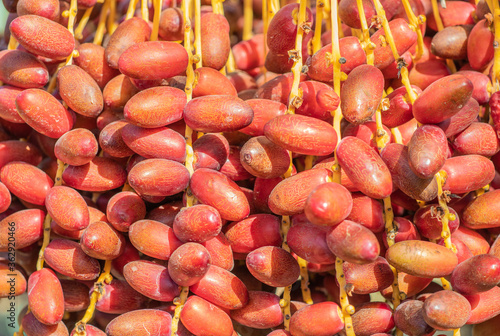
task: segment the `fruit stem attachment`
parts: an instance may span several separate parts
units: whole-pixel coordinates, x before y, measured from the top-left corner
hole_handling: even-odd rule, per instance
[[[253,23],[253,1],[251,0],[244,0],[244,23],[243,32],[242,36],[243,40],[249,40],[253,35],[252,29]]]
[[[44,263],[44,252],[50,241],[51,225],[52,218],[49,213],[47,213],[44,221],[43,236],[43,241],[42,246],[40,250],[36,266],[38,270],[42,270]],[[62,175],[65,169],[65,165],[62,161],[58,159],[57,162],[58,166],[56,174],[54,186],[60,186],[62,183]]]
[[[299,256],[297,260],[300,267],[301,281],[301,288],[303,301],[308,304],[313,304],[313,300],[312,299],[310,290],[308,286],[309,284],[309,278],[307,266],[307,261],[300,257]]]
[[[431,0],[433,14],[436,24],[438,31],[440,31],[444,29],[444,27],[439,11],[437,0]],[[452,59],[446,59],[446,63],[452,73],[456,73],[457,71],[456,67]]]
[[[150,41],[157,41],[158,39],[158,35],[160,19],[162,6],[162,0],[153,0],[154,8],[153,28],[151,34]]]
[[[189,292],[189,287],[181,287],[181,292],[179,297],[174,298],[173,302],[176,306],[172,320],[171,336],[176,336],[178,335],[177,330],[178,332],[178,325],[180,318],[180,314],[183,308],[188,296]]]
[[[416,94],[412,89],[409,80],[408,75],[408,71],[405,64],[403,60],[398,53],[392,33],[390,29],[389,24],[382,5],[379,0],[373,0],[377,15],[380,20],[385,33],[385,38],[389,45],[392,52],[394,58],[398,63],[398,68],[400,69],[402,81],[406,89],[411,102],[413,103],[416,98]]]
[[[90,297],[90,303],[83,317],[80,321],[76,323],[75,328],[75,336],[86,336],[86,324],[92,319],[95,309],[96,304],[105,293],[105,285],[110,283],[113,278],[111,274],[112,260],[105,260],[104,268],[98,279],[94,284],[93,291]]]
[[[74,36],[74,25],[78,9],[77,6],[77,0],[71,0],[69,12],[68,22],[68,26],[67,28],[72,35]],[[75,51],[73,51],[67,58],[65,64],[67,65],[71,65]]]
[[[362,0],[356,0],[358,11],[361,27],[361,40],[363,48],[366,54],[367,64],[373,65],[374,61],[374,55],[373,51],[376,46],[371,42],[370,37],[369,29],[368,28],[365,14]]]
[[[107,20],[107,31],[111,36],[115,30],[117,26],[116,21],[115,23],[116,11],[116,0],[110,0],[109,10],[110,10]]]
[[[89,20],[89,19],[94,7],[91,7],[86,9],[83,16],[79,22],[79,23],[75,31],[75,38],[79,40],[83,38],[83,32]]]
[[[200,21],[201,15],[201,5],[200,0],[196,0],[194,1],[194,5],[195,11],[194,16],[195,24],[194,31],[195,57],[195,62],[196,68],[198,68],[202,67],[202,58],[201,35],[201,25]]]
[[[417,18],[413,12],[409,0],[402,0],[402,3],[408,18],[409,24],[412,30],[414,30],[417,34],[417,44],[416,53],[413,58],[414,62],[419,60],[423,54],[424,47],[423,38],[422,32],[420,28],[421,26],[426,20],[425,16],[421,15]]]
[[[336,271],[336,277],[339,284],[340,292],[340,296],[339,298],[342,310],[342,316],[344,323],[345,332],[347,336],[355,336],[351,315],[355,313],[355,307],[349,304],[348,295],[345,288],[346,284],[345,278],[343,270],[343,260],[338,257],[336,259],[336,263],[335,267]]]
[[[438,190],[438,200],[440,209],[442,213],[441,217],[442,229],[441,236],[444,240],[445,246],[449,249],[455,253],[457,253],[456,247],[452,244],[451,239],[451,235],[449,227],[449,220],[455,220],[455,214],[450,213],[449,209],[447,205],[448,198],[447,194],[443,190],[443,186],[446,181],[447,175],[446,171],[442,170],[435,174]]]
[[[280,305],[282,309],[284,317],[284,322],[285,330],[289,330],[289,326],[291,315],[290,306],[292,285],[288,285],[290,286],[285,287],[282,300],[280,300]],[[290,252],[290,249],[287,242],[287,234],[289,230],[290,226],[290,216],[282,216],[281,227],[281,232],[283,241],[282,246],[283,249]]]
[[[297,21],[297,31],[294,50],[288,50],[289,57],[293,60],[292,72],[293,74],[293,81],[291,90],[288,101],[288,107],[287,114],[294,114],[296,108],[300,107],[302,100],[302,94],[299,89],[302,66],[303,65],[302,58],[302,44],[304,33],[305,31],[309,32],[311,28],[308,23],[305,22],[306,16],[307,0],[300,0],[299,11]]]

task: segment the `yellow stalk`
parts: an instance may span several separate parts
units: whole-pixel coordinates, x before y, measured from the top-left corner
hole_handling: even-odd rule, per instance
[[[202,67],[202,59],[201,36],[201,25],[200,21],[201,15],[201,5],[200,0],[195,0],[194,2],[195,14],[194,12],[195,28],[195,58],[193,63],[197,64],[196,65],[196,69]]]
[[[370,40],[370,35],[367,23],[363,5],[362,0],[356,0],[358,9],[361,26],[361,37],[362,45],[365,51],[367,58],[367,64],[373,65],[374,61],[374,55],[373,51],[375,46]]]
[[[493,0],[493,9],[490,11],[495,14],[493,15],[494,23],[494,60],[492,76],[492,82],[494,90],[493,92],[500,90],[500,86],[498,80],[500,77],[500,14],[499,1]]]
[[[162,4],[162,0],[154,0],[154,10],[153,27],[150,39],[150,41],[157,41],[158,39],[158,35],[160,19]]]
[[[75,31],[75,38],[79,40],[83,38],[83,32],[89,20],[89,19],[94,7],[89,7],[91,8],[87,8]]]
[[[111,0],[110,3],[110,10],[109,15],[107,19],[107,30],[109,34],[112,34],[115,30],[117,26],[117,23],[115,22],[116,12],[116,0]]]
[[[141,0],[141,16],[144,21],[149,22],[149,17],[148,4],[148,0]]]
[[[179,297],[175,298],[173,302],[176,306],[174,313],[174,317],[172,319],[172,323],[171,336],[177,336],[178,326],[178,325],[180,318],[180,314],[187,299],[189,292],[189,287],[181,287],[181,292]]]
[[[40,249],[36,267],[37,267],[37,270],[42,270],[44,263],[44,252],[50,241],[51,226],[50,226],[52,218],[47,212],[44,222],[43,241],[41,249]],[[61,160],[57,160],[58,168],[56,174],[54,186],[58,186],[62,185],[62,175],[65,168],[65,164]]]
[[[133,17],[135,13],[136,8],[139,0],[130,0],[126,15],[125,20],[127,20]]]
[[[101,10],[100,16],[98,24],[94,38],[93,43],[97,45],[101,45],[106,27],[105,26],[106,20],[108,13],[109,7],[110,5],[109,0],[106,0]]]
[[[321,47],[322,46],[321,41],[322,29],[323,13],[323,9],[325,6],[324,0],[318,0],[316,3],[316,18],[315,29],[313,38],[312,43],[312,51],[314,55]]]
[[[299,90],[300,78],[303,62],[302,61],[302,43],[305,30],[310,30],[310,27],[307,26],[305,22],[307,5],[306,4],[306,0],[301,0],[300,3],[298,16],[297,23],[297,32],[295,44],[295,49],[288,52],[290,57],[294,62],[292,68],[293,78],[293,82],[291,90],[288,101],[288,107],[287,114],[295,114],[295,108],[299,108],[302,101],[302,94]]]
[[[425,16],[421,15],[417,18],[413,12],[409,0],[402,0],[403,6],[407,15],[409,22],[410,27],[417,33],[417,45],[416,54],[413,58],[415,62],[419,60],[423,54],[424,46],[422,33],[420,27],[425,21]]]
[[[244,21],[243,34],[242,36],[243,40],[249,40],[253,35],[252,29],[253,23],[253,1],[251,0],[244,0]]]
[[[346,285],[343,269],[343,260],[337,257],[336,260],[336,277],[339,284],[340,292],[340,301],[342,312],[342,317],[344,321],[345,328],[345,332],[347,336],[355,336],[351,315],[355,313],[355,307],[349,304],[348,295],[345,289]]]
[[[100,275],[98,279],[94,284],[93,291],[90,297],[90,303],[83,317],[80,321],[76,323],[75,328],[75,336],[86,336],[85,326],[92,318],[94,314],[96,304],[105,293],[105,285],[110,283],[114,277],[110,274],[112,263],[111,259],[105,261],[104,269]]]

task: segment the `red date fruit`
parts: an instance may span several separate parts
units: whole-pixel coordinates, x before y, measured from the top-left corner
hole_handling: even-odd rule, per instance
[[[158,301],[167,302],[172,301],[179,293],[179,288],[176,283],[172,280],[166,267],[150,261],[139,260],[130,262],[124,266],[123,271],[124,277],[131,286],[140,293],[150,298]]]
[[[54,147],[54,155],[60,160],[69,165],[75,166],[79,166],[87,164],[95,158],[98,152],[98,143],[93,133],[86,129],[80,128],[76,128],[65,133],[58,139]]]
[[[219,172],[210,169],[200,168],[194,172],[191,178],[190,186],[194,196],[204,204],[209,205],[218,210],[222,219],[233,221],[238,221],[247,217],[250,212],[250,206],[245,195],[239,186],[225,175]]]
[[[405,333],[409,335],[426,335],[431,334],[434,330],[434,328],[428,325],[425,321],[422,313],[423,309],[424,302],[417,300],[408,300],[403,302],[395,309],[394,314],[394,320],[396,327]]]
[[[374,262],[362,265],[352,263],[348,262],[344,262],[343,267],[346,283],[353,286],[353,293],[360,294],[368,294],[380,291],[390,286],[394,279],[394,275],[387,261],[383,257],[378,257]]]
[[[172,229],[168,226],[160,222],[152,220],[139,220],[131,225],[129,231],[129,237],[131,242],[137,250],[151,257],[162,260],[168,260],[173,252],[183,244],[175,235]]]
[[[442,219],[443,213],[441,209],[438,204],[430,204],[422,207],[417,210],[413,218],[413,222],[416,226],[420,234],[424,237],[430,239],[440,239],[442,232]],[[451,233],[455,232],[459,227],[460,221],[459,217],[456,211],[452,208],[448,207],[450,213],[455,215],[455,220],[449,220],[448,224],[450,232]]]
[[[100,270],[99,262],[95,259],[87,255],[82,249],[79,243],[65,239],[54,239],[48,245],[44,252],[45,259],[48,265],[58,272],[62,274],[78,280],[94,280],[99,276]]]
[[[226,312],[208,301],[198,296],[190,296],[187,300],[180,314],[180,320],[189,332],[195,335],[209,335],[232,336],[234,332],[231,319]]]
[[[228,271],[214,265],[211,265],[208,271],[200,281],[190,287],[190,289],[193,293],[218,306],[221,308],[231,310],[243,308],[248,302],[249,298],[247,288],[241,280]]]
[[[418,277],[428,277],[433,278],[446,276],[452,273],[453,269],[457,266],[458,260],[456,255],[445,247],[434,243],[423,241],[413,240],[409,240],[396,243],[387,249],[386,258],[388,262],[399,270]]]
[[[78,166],[68,166],[64,171],[62,177],[67,186],[80,190],[95,192],[101,192],[111,190],[121,186],[125,183],[127,177],[125,169],[117,162],[105,157],[95,157],[92,161],[84,165]]]
[[[240,150],[240,159],[241,163],[246,170],[254,176],[262,178],[273,178],[281,176],[288,170],[290,163],[290,157],[288,151],[272,142],[264,136],[260,136],[258,137],[254,137],[247,141]]]
[[[363,336],[371,336],[379,332],[388,332],[393,329],[394,325],[393,313],[389,304],[380,302],[373,302],[367,303],[356,309],[356,311],[352,316],[353,329],[356,335]]]
[[[330,124],[315,118],[299,115],[282,115],[274,118],[267,123],[264,128],[264,133],[269,140],[282,147],[295,153],[309,155],[328,155],[333,152],[337,143],[337,136],[336,131],[332,128]]]
[[[45,204],[48,212],[56,223],[61,227],[67,230],[71,230],[75,231],[85,229],[89,224],[89,212],[88,207],[83,198],[76,190],[65,186],[55,186],[48,192],[45,200]],[[72,207],[67,207],[69,203]]]
[[[448,190],[452,193],[457,194],[465,193],[476,190],[485,186],[491,182],[495,175],[495,171],[493,163],[483,156],[477,155],[466,155],[449,158],[445,162],[445,164],[442,169],[447,173],[447,178],[443,188],[444,190]]]
[[[151,29],[146,21],[136,17],[134,17],[121,23],[113,33],[105,50],[105,56],[108,63],[111,67],[117,69],[120,56],[125,50],[137,43],[148,41],[151,33]]]
[[[207,13],[202,16],[200,21],[201,29],[201,45],[202,63],[204,67],[209,67],[218,70],[222,69],[225,65],[229,56],[231,49],[231,45],[229,35],[230,28],[227,20],[223,15],[212,13]]]
[[[268,204],[271,211],[276,214],[281,215],[291,215],[298,214],[304,211],[307,198],[311,192],[319,185],[331,181],[332,172],[330,170],[323,168],[318,168],[301,172],[286,179],[277,184],[270,194]]]
[[[423,306],[423,315],[425,322],[434,328],[441,330],[448,330],[460,328],[467,322],[471,315],[471,305],[463,296],[455,292],[448,290],[443,290],[433,294],[426,299]],[[453,314],[449,313],[453,310]]]
[[[433,125],[424,125],[415,131],[408,145],[409,164],[413,172],[420,178],[431,178],[441,169],[444,164],[447,157],[448,143],[445,134],[441,128]]]
[[[123,336],[132,334],[136,336],[167,335],[171,335],[171,315],[167,312],[154,309],[144,309],[140,310],[135,310],[116,317],[106,326],[106,335],[113,336]]]
[[[124,108],[124,116],[126,120],[135,125],[147,128],[154,128],[169,125],[182,119],[183,110],[187,100],[185,93],[177,88],[167,87],[153,87],[140,92],[129,99]]]
[[[45,268],[35,272],[29,277],[28,284],[28,299],[31,312],[38,321],[47,325],[53,325],[57,324],[62,320],[64,312],[64,298],[61,284],[52,270]],[[50,292],[50,296],[46,294]]]
[[[158,196],[171,196],[183,190],[188,186],[189,180],[189,171],[181,164],[174,161],[163,159],[147,159],[135,165],[130,171],[128,175],[128,180],[131,186],[141,195]]]
[[[80,240],[80,245],[86,254],[94,258],[102,260],[112,260],[117,258],[123,253],[125,246],[125,237],[106,222],[101,221],[97,221],[90,224],[85,230]]]
[[[345,137],[340,142],[337,149],[337,154],[339,162],[346,174],[356,187],[367,196],[377,199],[383,199],[391,194],[393,188],[391,174],[387,166],[373,148],[360,139],[353,137]]]
[[[49,19],[36,15],[24,15],[13,20],[10,25],[10,32],[23,47],[28,51],[39,56],[56,59],[67,57],[72,53],[75,46],[75,41],[73,35],[63,26]]]
[[[438,191],[437,180],[432,176],[429,178],[421,178],[415,174],[410,165],[409,158],[408,147],[401,144],[392,143],[386,146],[381,152],[381,156],[391,173],[393,182],[397,187],[407,195],[414,199],[428,202],[437,197]]]
[[[331,251],[338,257],[349,262],[359,264],[365,264],[370,263],[376,260],[380,253],[380,246],[375,235],[370,230],[359,224],[346,220],[333,228],[327,235],[327,244]]]
[[[220,233],[222,226],[222,221],[220,215],[216,209],[208,205],[200,204],[194,206],[182,209],[175,218],[173,224],[173,228],[174,232],[179,239],[184,242],[194,242],[201,243],[213,238]]]
[[[211,263],[211,257],[208,250],[202,245],[195,243],[185,243],[173,252],[168,263],[168,272],[173,281],[180,286],[190,286],[196,283],[206,274]]]
[[[188,55],[184,47],[177,43],[165,41],[150,41],[137,43],[126,49],[121,55],[118,62],[118,67],[121,73],[131,78],[145,80],[159,80],[173,77],[183,73],[188,65]]]
[[[184,120],[188,126],[195,130],[207,133],[216,132],[230,132],[239,130],[251,124],[253,117],[253,110],[246,102],[235,96],[223,95],[210,95],[196,98],[190,101],[184,109]]]
[[[5,84],[24,89],[31,88],[40,88],[47,84],[49,79],[49,73],[45,65],[33,55],[23,51],[17,50],[7,50],[0,52],[0,80]]]
[[[473,85],[471,81],[464,76],[458,74],[454,74],[438,80],[433,83],[422,92],[413,105],[413,114],[416,120],[424,124],[437,124],[451,117],[459,112],[471,97],[473,89]]]
[[[283,316],[279,302],[280,298],[276,294],[260,291],[249,291],[249,301],[247,305],[240,309],[231,311],[230,314],[231,318],[241,324],[256,329],[264,329],[278,327],[283,321]]]
[[[282,240],[280,233],[280,219],[276,216],[268,214],[258,214],[254,215],[251,215],[247,218],[240,221],[236,221],[228,225],[224,229],[224,233],[231,245],[232,251],[240,253],[249,253],[258,248],[265,246],[281,246]]]
[[[112,196],[109,200],[106,210],[106,216],[110,224],[119,231],[126,232],[129,230],[130,225],[137,221],[145,218],[146,214],[146,205],[139,195],[133,192],[127,191],[123,191]]]
[[[15,249],[21,249],[27,247],[40,240],[43,236],[43,224],[45,216],[45,212],[38,209],[26,209],[24,210],[20,210],[4,218],[0,222],[0,251],[4,251],[7,252],[9,248],[9,237],[12,236],[11,232],[15,232]]]
[[[30,312],[23,317],[22,322],[23,331],[29,336],[35,335],[40,336],[69,336],[68,330],[65,324],[61,321],[56,324],[50,325],[44,324],[40,322],[34,314]]]
[[[298,278],[300,274],[299,266],[297,262],[290,253],[285,250],[278,247],[270,246],[266,246],[257,249],[248,254],[246,258],[246,265],[252,275],[260,281],[272,287],[285,287],[294,283]]]
[[[19,161],[15,161],[5,165],[0,171],[0,179],[12,194],[27,202],[39,205],[44,205],[46,197],[54,184],[51,178],[44,172],[38,168],[28,163]]]
[[[342,314],[341,310],[337,304],[332,302],[324,302],[306,306],[305,306],[292,315],[290,322],[290,331],[293,336],[326,336],[333,335],[341,331],[344,327],[344,323],[342,319]]]
[[[342,115],[351,123],[359,124],[368,120],[373,116],[381,101],[384,87],[384,78],[382,72],[372,65],[360,65],[351,72],[342,86],[340,94]]]
[[[346,188],[339,184],[331,182],[317,186],[309,195],[306,201],[304,211],[307,217],[313,224],[325,226],[333,226],[338,224],[344,220],[350,214],[352,207],[352,200],[351,193]]]
[[[471,229],[492,228],[500,226],[500,222],[498,215],[500,208],[497,203],[500,196],[500,191],[494,190],[478,197],[469,203],[463,212],[462,218],[464,222],[464,225]]]
[[[71,113],[55,98],[47,92],[39,89],[27,89],[20,93],[16,98],[16,104],[17,110],[22,119],[35,130],[42,134],[52,138],[59,138],[73,127],[73,118]]]
[[[457,134],[452,143],[456,153],[460,155],[476,154],[489,157],[495,155],[500,149],[498,138],[494,128],[489,124],[481,122],[472,122],[465,130],[458,134]]]
[[[454,270],[451,276],[451,283],[454,290],[463,294],[475,294],[481,292],[485,292],[500,284],[500,259],[490,254],[484,254],[472,257],[459,264]]]
[[[476,23],[471,32],[467,41],[467,54],[470,66],[475,70],[481,70],[493,59],[494,53],[493,43],[494,41],[494,35],[489,26],[489,22],[486,18]]]

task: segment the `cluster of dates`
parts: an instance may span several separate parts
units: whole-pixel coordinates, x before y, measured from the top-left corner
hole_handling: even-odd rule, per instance
[[[438,32],[430,0],[409,1],[415,14],[429,17],[420,28],[425,36],[422,57],[416,62],[417,34],[410,26],[402,3],[397,0],[382,1],[400,60],[395,58],[371,0],[362,1],[367,22],[372,26],[373,65],[367,65],[366,43],[350,33],[362,28],[356,0],[340,0],[338,11],[344,36],[339,41],[343,81],[339,96],[334,89],[331,32],[322,35],[323,48],[310,54],[315,12],[307,8],[302,50],[304,61],[294,115],[286,111],[295,76],[290,71],[294,63],[299,4],[284,5],[268,24],[266,37],[261,31],[261,1],[254,1],[256,36],[231,46],[231,39],[242,31],[242,3],[225,3],[229,19],[213,12],[210,6],[202,6],[200,19],[201,50],[195,51],[203,66],[196,67],[192,92],[186,70],[192,62],[181,41],[185,32],[183,11],[164,0],[159,27],[159,41],[151,41],[152,23],[137,15],[124,21],[128,0],[78,0],[78,15],[95,6],[79,42],[68,28],[69,0],[3,0],[10,13],[4,44],[16,40],[18,48],[0,51],[0,231],[0,298],[13,296],[8,277],[16,273],[14,296],[28,292],[29,309],[19,322],[27,336],[99,335],[177,335],[218,336],[249,335],[289,336],[388,335],[397,329],[411,336],[436,335],[474,323],[474,336],[497,335],[500,322],[500,237],[500,153],[500,94],[492,89],[494,55],[492,17],[486,2],[449,1],[439,11],[445,28]],[[313,304],[306,303],[298,286],[293,286],[292,301],[281,300],[277,288],[299,284],[299,257],[306,261]],[[341,259],[354,329],[346,331],[334,266]],[[92,42],[102,15],[99,9],[109,4],[120,24],[104,37],[104,46]],[[370,294],[379,292],[390,301],[393,296],[395,274],[402,301],[398,307],[384,302],[371,302]],[[407,65],[416,100],[412,100],[400,77],[401,68]],[[332,114],[339,107],[344,115],[341,129],[334,129]],[[238,70],[225,75],[221,71],[232,56]],[[291,216],[291,228],[283,237],[281,216]],[[93,324],[78,323],[95,304]],[[444,290],[434,279],[448,278],[453,290]],[[340,164],[341,183],[333,183],[336,163]],[[394,211],[393,230],[386,228],[389,211]],[[93,285],[109,266],[112,275]],[[375,122],[376,110],[380,110],[383,130]],[[461,67],[454,75],[446,59]],[[191,294],[184,303],[178,298],[187,289]],[[443,230],[443,216],[449,216],[448,230]],[[173,316],[177,305],[184,305],[179,316]],[[284,315],[282,309],[290,304],[291,316]],[[442,200],[448,200],[450,216],[443,207]],[[96,303],[88,293],[100,293]],[[451,234],[452,249],[444,246]]]

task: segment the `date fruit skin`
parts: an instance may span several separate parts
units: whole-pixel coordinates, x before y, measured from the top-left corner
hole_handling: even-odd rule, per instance
[[[396,243],[389,248],[386,253],[386,258],[388,262],[399,270],[415,276],[432,278],[450,275],[458,263],[458,258],[452,251],[443,246],[430,242],[414,240],[409,240]]]
[[[72,53],[75,46],[75,41],[73,36],[67,28],[49,19],[36,15],[26,15],[18,17],[12,21],[9,28],[11,33],[22,46],[31,53],[44,57],[55,59],[67,57]]]
[[[249,301],[247,305],[241,309],[229,311],[231,318],[241,324],[256,329],[264,329],[278,327],[283,321],[283,315],[279,304],[280,298],[276,295],[272,293],[260,291],[249,291]]]
[[[326,336],[333,335],[341,331],[344,327],[344,323],[341,317],[342,313],[338,305],[332,302],[323,302],[303,307],[293,314],[290,321],[290,331],[293,336]]]
[[[188,298],[180,314],[180,320],[185,327],[191,332],[196,335],[210,335],[231,336],[234,332],[231,319],[225,311],[201,297],[195,295]]]
[[[377,199],[384,199],[392,193],[393,185],[391,174],[387,166],[377,152],[362,140],[354,137],[349,136],[342,139],[339,144],[337,150],[337,156],[340,164],[346,174],[352,182],[361,192],[370,197]]]
[[[423,308],[423,316],[426,323],[439,330],[448,330],[460,328],[465,325],[471,315],[471,306],[465,297],[453,291],[448,290],[445,290],[434,293],[425,300]],[[452,309],[453,315],[448,314]]]
[[[47,268],[45,268],[35,272],[29,277],[28,284],[28,301],[31,309],[31,313],[35,316],[37,320],[46,325],[55,325],[62,321],[64,310],[64,300],[62,287],[60,282],[53,271]],[[51,293],[51,295],[47,295],[47,293]]]
[[[451,276],[451,283],[455,291],[464,294],[475,294],[481,292],[485,292],[500,284],[500,259],[490,254],[484,254],[482,255],[474,256],[461,263],[456,267]]]
[[[233,274],[226,270],[214,265],[210,265],[208,272],[203,277],[200,281],[190,287],[190,291],[221,308],[231,310],[243,308],[249,302],[249,296],[247,288],[243,282]]]
[[[140,310],[135,310],[116,317],[106,326],[106,335],[113,336],[123,336],[132,334],[138,336],[165,335],[170,335],[171,331],[171,315],[167,312],[154,309],[144,309]]]
[[[298,278],[300,274],[300,269],[298,263],[289,252],[279,247],[270,246],[266,246],[257,249],[248,254],[246,258],[246,265],[251,274],[260,281],[272,287],[285,287],[294,283]]]

